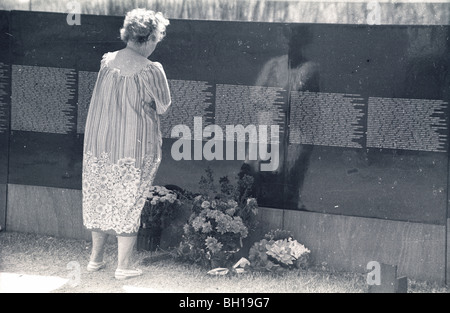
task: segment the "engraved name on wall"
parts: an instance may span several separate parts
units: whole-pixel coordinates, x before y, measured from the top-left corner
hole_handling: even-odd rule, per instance
[[[396,149],[415,150],[437,152],[447,152],[447,146],[448,136],[447,115],[448,103],[441,100],[391,98],[369,97],[368,116],[367,147]]]
[[[9,75],[10,69],[9,65],[4,63],[0,62],[0,134],[8,132],[9,118],[9,113],[10,107],[9,109],[10,95],[10,77]]]
[[[234,126],[241,125],[245,127],[249,125],[260,126],[266,126],[279,125],[280,137],[284,130],[285,111],[284,110],[287,91],[282,88],[276,87],[255,86],[222,84],[216,84],[216,105],[215,110],[216,124],[223,128],[227,125]],[[247,138],[245,139],[254,142],[258,141],[258,138]]]
[[[187,125],[193,132],[194,128],[194,117],[202,117],[202,125],[196,125],[202,128],[209,124],[213,124],[214,118],[214,102],[213,85],[204,81],[178,80],[168,80],[172,100],[172,104],[167,114],[161,116],[161,132],[163,137],[170,138],[172,128],[177,125]]]
[[[368,101],[357,94],[351,94],[291,91],[290,95],[289,144],[301,144],[361,148],[367,147],[374,148],[399,149],[438,152],[446,152],[448,147],[448,103],[440,100],[369,97]],[[83,134],[91,97],[98,72],[77,71],[73,69],[17,65],[12,65],[11,104],[11,129],[15,130],[66,134],[75,132]],[[213,123],[223,127],[227,125],[279,125],[281,134],[284,130],[285,113],[284,108],[287,92],[283,88],[255,86],[216,84],[203,81],[180,80],[169,80],[172,99],[172,106],[168,113],[161,116],[161,129],[163,137],[170,138],[172,127],[181,124],[194,129],[194,117],[202,117],[202,128]],[[7,131],[9,111],[9,65],[0,62],[0,133]]]
[[[329,93],[309,92],[291,91],[291,98],[289,143],[294,144],[320,145],[345,147],[362,148],[364,137],[364,100],[361,96],[353,94]]]
[[[98,74],[98,72],[80,71],[78,73],[78,92],[77,115],[77,133],[84,133],[87,116],[91,98],[92,96]]]
[[[76,72],[74,69],[16,65],[12,65],[11,130],[66,134],[76,132]]]

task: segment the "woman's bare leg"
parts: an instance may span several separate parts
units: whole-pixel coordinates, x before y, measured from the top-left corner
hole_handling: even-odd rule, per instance
[[[137,236],[118,236],[118,269],[130,269],[131,265],[131,259],[133,251],[137,238]]]
[[[90,260],[92,262],[98,263],[103,261],[103,259],[105,248],[105,244],[107,240],[108,236],[108,234],[92,231],[92,250]]]

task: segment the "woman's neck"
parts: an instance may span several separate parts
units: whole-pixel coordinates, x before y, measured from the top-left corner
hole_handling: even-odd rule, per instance
[[[149,57],[147,49],[145,44],[140,45],[130,42],[128,42],[126,48],[133,51],[134,52],[146,58],[148,58]]]

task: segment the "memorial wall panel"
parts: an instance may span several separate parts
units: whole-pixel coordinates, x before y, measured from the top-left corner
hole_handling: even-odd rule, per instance
[[[167,31],[167,36],[159,45],[152,56],[153,59],[162,63],[166,71],[172,94],[172,109],[161,119],[165,145],[175,142],[175,138],[169,141],[170,130],[176,125],[183,124],[191,130],[193,140],[196,124],[197,130],[212,124],[218,125],[224,139],[220,149],[223,160],[206,161],[203,155],[202,160],[195,160],[193,154],[190,160],[174,161],[170,154],[169,146],[164,151],[164,156],[157,179],[164,177],[177,177],[172,183],[184,188],[197,189],[200,177],[209,165],[216,174],[216,178],[226,175],[233,180],[240,171],[253,175],[258,182],[264,181],[266,185],[255,188],[261,205],[282,207],[283,197],[283,172],[282,167],[283,151],[280,147],[284,142],[288,93],[288,64],[289,26],[284,24],[240,23],[173,20]],[[261,138],[250,138],[250,133],[246,134],[244,146],[237,135],[232,137],[226,137],[226,126],[236,126],[262,128],[268,129],[268,142],[270,142],[270,126],[275,125],[279,126],[279,135],[276,141],[278,155],[277,162],[281,164],[271,171],[260,172],[261,165],[270,161],[263,162],[260,157],[250,158],[249,138],[258,143]],[[276,76],[271,76],[270,66],[277,63]],[[267,190],[277,190],[277,196],[267,193]],[[211,137],[203,137],[203,148]],[[245,149],[245,157],[240,157],[239,152]],[[201,118],[194,122],[194,117]],[[214,133],[212,139],[218,134]]]
[[[9,138],[10,118],[11,102],[10,98],[11,92],[11,68],[10,51],[9,12],[0,11],[0,184],[7,184],[8,166],[8,154]],[[4,190],[0,191],[0,198],[6,199],[6,195],[3,194]],[[0,200],[0,216],[2,216],[2,205]]]
[[[318,25],[310,26],[300,25],[293,28],[293,36],[291,40],[291,81],[297,82],[292,87],[290,94],[289,144],[286,162],[286,202],[288,208],[328,213],[429,223],[444,225],[447,211],[449,94],[449,50],[448,27],[394,26],[378,26]],[[318,79],[318,84],[309,85],[314,73]]]
[[[80,144],[75,136],[77,127],[77,92],[78,88],[76,48],[78,39],[83,36],[78,29],[67,24],[66,15],[60,14],[11,11],[11,30],[13,34],[11,48],[12,62],[11,111],[10,158],[8,183],[66,188],[77,188],[81,187]]]
[[[9,141],[10,115],[11,76],[10,43],[10,36],[9,25],[10,23],[9,12],[0,11],[0,228],[5,229],[6,219],[7,191],[8,169]]]

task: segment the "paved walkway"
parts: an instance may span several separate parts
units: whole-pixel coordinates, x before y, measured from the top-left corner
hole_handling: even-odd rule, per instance
[[[0,293],[47,293],[57,289],[61,287],[70,280],[53,276],[28,275],[26,274],[4,273],[0,273]]]
[[[69,279],[55,276],[46,276],[22,274],[10,273],[0,273],[0,293],[48,293],[58,289],[69,282]],[[123,290],[128,293],[172,293],[175,291],[157,289],[151,288],[137,287],[129,285],[124,285]]]

